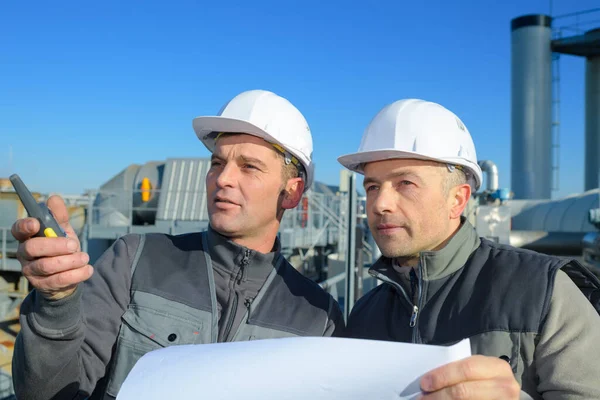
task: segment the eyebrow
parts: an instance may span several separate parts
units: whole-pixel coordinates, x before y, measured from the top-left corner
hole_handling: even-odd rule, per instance
[[[239,157],[243,162],[250,163],[258,164],[260,166],[265,169],[267,168],[267,165],[261,160],[257,158],[241,155]]]
[[[256,164],[262,168],[265,169],[267,168],[266,164],[262,161],[260,159],[248,156],[247,156],[242,155],[238,156],[238,160],[240,160],[245,163],[252,163]],[[213,153],[211,156],[211,161],[217,160],[222,161],[226,161],[225,159]]]
[[[409,170],[403,170],[405,171],[393,172],[385,176],[383,180],[388,180],[396,178],[405,178],[409,177],[410,179],[415,181],[420,184],[424,182],[418,174],[413,171]],[[381,180],[374,177],[365,177],[363,183],[363,188],[369,184],[380,184]]]

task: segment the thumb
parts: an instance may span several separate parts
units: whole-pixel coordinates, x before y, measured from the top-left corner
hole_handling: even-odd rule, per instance
[[[69,214],[66,206],[63,199],[57,195],[53,195],[48,199],[47,204],[48,207],[51,211],[56,221],[70,238],[77,239],[77,236],[69,222]]]

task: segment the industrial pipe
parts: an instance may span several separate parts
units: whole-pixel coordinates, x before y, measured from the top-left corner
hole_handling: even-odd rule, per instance
[[[497,190],[499,185],[498,182],[498,169],[495,163],[489,160],[483,160],[478,162],[478,163],[484,173],[485,172],[487,175],[487,190],[493,192]]]
[[[600,184],[600,176],[599,172],[600,166],[600,160],[598,154],[600,150],[600,56],[591,57],[587,57],[586,66],[585,101],[585,183],[584,191],[586,191],[598,188]],[[591,34],[600,30],[594,30],[587,33]]]
[[[587,232],[556,232],[534,231],[519,231],[515,230],[510,232],[510,245],[543,253],[553,255],[581,255],[583,247],[583,238]]]

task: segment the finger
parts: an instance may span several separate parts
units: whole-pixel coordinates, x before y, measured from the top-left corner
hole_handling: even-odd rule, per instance
[[[504,377],[491,380],[481,380],[464,382],[451,386],[445,388],[438,391],[426,394],[418,398],[421,400],[472,400],[478,399],[501,400],[517,400],[520,396],[520,388],[516,380]]]
[[[421,387],[424,391],[431,392],[455,385],[462,382],[489,379],[497,377],[509,377],[514,379],[510,365],[503,360],[498,358],[479,355],[475,355],[437,368],[425,374],[421,380]]]
[[[36,218],[27,218],[19,219],[12,225],[11,229],[11,233],[14,238],[19,242],[23,242],[30,238],[34,235],[39,231],[40,227],[39,221]]]
[[[77,237],[70,223],[70,217],[66,206],[63,199],[57,195],[53,195],[48,199],[47,204],[48,208],[50,209],[55,218],[57,222],[65,232],[68,236],[73,238]]]
[[[36,237],[20,244],[17,253],[17,258],[22,261],[30,261],[42,257],[51,257],[72,254],[79,250],[79,243],[76,239],[59,237],[57,238],[50,238]]]
[[[86,253],[80,252],[72,254],[53,257],[46,257],[35,260],[23,267],[23,273],[26,277],[35,276],[48,276],[74,269],[85,267],[89,261],[89,257]]]
[[[28,279],[32,286],[43,292],[50,293],[56,292],[74,287],[76,285],[83,282],[91,277],[93,273],[93,268],[91,265],[87,265],[81,268],[73,269],[58,273],[53,275],[41,277],[39,276],[30,276]]]

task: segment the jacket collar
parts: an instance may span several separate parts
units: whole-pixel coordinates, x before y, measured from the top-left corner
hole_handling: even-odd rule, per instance
[[[280,243],[277,237],[271,252],[264,254],[233,242],[232,240],[216,231],[209,225],[207,230],[208,250],[213,263],[228,271],[238,271],[242,265],[245,258],[247,262],[244,272],[248,278],[255,279],[265,279],[274,267],[280,254]]]
[[[474,227],[463,217],[461,217],[461,226],[458,230],[443,248],[437,251],[428,251],[420,253],[420,258],[419,265],[422,279],[427,280],[434,280],[443,278],[457,271],[464,266],[473,251],[475,251],[480,244],[480,240]],[[369,271],[372,275],[381,274],[395,280],[395,272],[392,266],[393,260],[382,255],[373,265]]]

